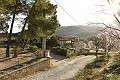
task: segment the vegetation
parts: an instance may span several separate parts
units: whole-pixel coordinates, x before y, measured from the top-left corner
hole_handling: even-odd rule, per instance
[[[8,17],[5,15],[0,14],[0,32],[7,32],[7,31],[9,27],[8,23],[5,22],[8,21]]]
[[[75,78],[77,80],[89,80],[87,79],[92,80],[98,79],[93,77],[96,75],[99,75],[99,71],[102,66],[106,65],[106,62],[108,62],[108,57],[106,60],[104,56],[100,56],[102,57],[97,58],[91,63],[87,65],[86,66],[82,72],[81,70]]]
[[[10,29],[11,28],[10,30],[10,34],[9,35],[7,48],[6,53],[6,57],[9,57],[9,55],[10,43],[12,31],[15,18],[16,11],[18,4],[18,0],[14,1],[16,0],[12,0],[6,1],[7,0],[4,0],[0,1],[0,6],[1,4],[0,8],[2,13],[0,15],[9,15],[7,14],[12,12],[11,8],[14,9],[13,13],[13,17],[11,25]],[[8,5],[5,5],[6,4]],[[9,12],[6,12],[7,11]],[[5,22],[6,22],[6,21],[5,20]]]
[[[31,52],[32,53],[34,53],[37,58],[41,58],[42,56],[46,57],[45,55],[46,49],[51,49],[51,53],[52,52],[59,55],[69,57],[76,55],[77,55],[76,52],[89,53],[90,53],[90,49],[82,49],[77,51],[73,49],[69,49],[74,46],[72,45],[74,44],[68,43],[65,44],[65,48],[61,48],[59,40],[57,36],[53,35],[55,32],[55,34],[59,36],[68,35],[73,35],[81,38],[86,40],[88,37],[92,37],[89,39],[94,42],[93,43],[95,47],[96,59],[91,63],[86,66],[82,72],[81,70],[75,78],[76,80],[80,79],[81,80],[108,80],[119,80],[120,78],[120,54],[112,54],[112,56],[109,56],[109,54],[101,56],[97,55],[100,48],[104,49],[105,53],[109,53],[109,51],[113,51],[114,50],[115,52],[119,51],[120,47],[119,46],[120,38],[119,34],[120,29],[112,28],[112,25],[108,26],[106,24],[102,24],[108,28],[104,28],[106,29],[101,28],[101,33],[99,33],[99,37],[98,36],[98,32],[99,32],[98,27],[94,26],[68,26],[60,27],[59,21],[57,19],[57,5],[52,4],[51,5],[50,0],[1,0],[0,3],[0,33],[1,33],[0,37],[1,39],[0,44],[8,44],[2,47],[6,47],[6,57],[10,57],[10,49],[12,48],[14,52],[14,56],[12,57],[17,57],[18,52],[21,52],[22,48],[27,50]],[[22,27],[22,31],[18,34],[17,38],[13,37],[12,34],[14,27],[12,26],[16,23],[14,22],[18,20],[16,16],[18,15],[23,15],[26,16],[22,22],[19,22],[22,24],[21,29]],[[118,25],[119,24],[120,26],[120,19],[119,21],[120,12],[113,14],[115,19]],[[42,40],[40,42],[32,44],[29,45],[28,41],[33,40],[41,37]],[[107,0],[110,5],[112,4],[112,0]],[[12,21],[10,25],[8,25],[8,21]],[[8,28],[10,28],[10,32],[9,33],[7,32]],[[0,52],[0,59],[2,56],[2,52]],[[48,40],[47,37],[52,35]],[[25,28],[29,28],[26,31]],[[56,28],[61,27],[58,29]],[[18,17],[21,18],[20,16]],[[13,45],[10,44],[15,44]]]
[[[38,50],[38,47],[36,46],[31,46],[29,47],[30,51],[34,52]]]
[[[51,4],[49,0],[40,0],[42,1],[36,0],[29,0],[31,1],[23,0],[24,1],[20,0],[11,0],[5,1],[7,0],[1,0],[0,3],[0,31],[6,31],[8,28],[8,24],[7,24],[11,17],[12,16],[11,24],[10,28],[10,32],[8,36],[8,40],[6,52],[6,57],[9,57],[10,55],[9,51],[10,51],[11,42],[12,32],[14,28],[13,26],[16,19],[16,15],[22,15],[26,16],[26,18],[20,23],[23,24],[22,30],[19,37],[18,38],[17,43],[16,44],[16,48],[18,48],[19,41],[18,40],[21,40],[22,38],[26,39],[30,38],[31,39],[35,38],[42,37],[43,41],[42,42],[42,48],[44,53],[46,49],[46,37],[54,33],[57,27],[59,27],[60,24],[59,23],[57,20],[56,10],[57,6],[52,4]],[[14,52],[14,57],[17,57],[17,50],[15,54]],[[25,27],[28,26],[28,30],[26,31],[25,32]],[[21,18],[20,16],[18,17]],[[26,25],[27,24],[29,25]]]
[[[41,58],[42,56],[42,52],[40,51],[43,51],[36,46],[29,46],[29,50],[33,52],[37,58]]]
[[[111,63],[107,68],[105,68],[101,74],[104,73],[102,74],[106,75],[107,78],[111,80],[119,80],[120,78],[120,55],[114,55]]]
[[[120,77],[119,73],[120,69],[120,62],[119,64],[120,59],[120,55],[117,55],[113,56],[109,57],[111,56],[101,56],[97,58],[91,63],[85,66],[87,67],[83,68],[85,69],[81,71],[76,75],[75,80],[97,80],[95,79],[100,80],[119,80],[120,79],[119,75]]]
[[[47,45],[47,49],[50,49],[54,47],[60,46],[60,43],[57,36],[56,35],[52,35],[54,36],[50,37],[50,39],[47,39],[46,43]]]
[[[51,52],[59,55],[69,57],[77,55],[76,54],[74,49],[70,49],[58,47],[53,47],[51,50]]]
[[[99,48],[100,48],[102,43],[100,38],[96,37],[92,37],[91,36],[90,41],[93,41],[94,46],[95,44],[95,48],[96,54],[95,52],[96,57],[98,57],[97,52],[98,54]]]
[[[41,1],[36,1],[36,3],[34,7],[33,6],[33,10],[30,11],[28,22],[28,33],[29,35],[27,36],[34,38],[32,37],[36,38],[41,36],[42,38],[42,49],[45,57],[46,45],[46,37],[53,34],[55,31],[58,26],[59,28],[59,24],[57,20],[56,11],[57,6],[52,4],[48,1],[47,0],[43,0]]]
[[[51,50],[51,52],[62,56],[67,56],[67,49],[58,47],[53,47]]]
[[[16,15],[24,13],[26,9],[25,10],[26,1],[14,0],[1,0],[0,3],[0,11],[1,11],[0,15],[4,15],[8,18],[7,19],[5,22],[7,25],[9,20],[10,21],[11,18],[12,20],[11,19],[10,31],[8,36],[8,40],[6,52],[6,57],[9,57],[10,55],[9,51],[10,51],[11,40],[13,28],[14,23],[16,19]],[[14,54],[14,58],[15,57],[18,55]]]
[[[64,46],[64,47],[70,49],[68,48],[73,48],[73,44],[71,43],[66,43]]]
[[[68,35],[73,35],[83,39],[86,40],[88,39],[86,38],[93,36],[97,36],[99,31],[100,30],[103,28],[99,28],[99,30],[97,26],[84,26],[78,25],[80,26],[63,26],[57,29],[55,33],[55,34],[59,36],[67,35],[70,36]]]

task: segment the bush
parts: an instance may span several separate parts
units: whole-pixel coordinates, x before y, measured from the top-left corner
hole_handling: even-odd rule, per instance
[[[15,46],[11,47],[13,48],[13,51],[15,51],[19,52],[21,50],[18,46],[18,48]]]
[[[31,47],[29,46],[31,45],[27,44],[26,43],[25,48],[29,49]]]
[[[67,57],[70,57],[68,58],[75,56],[77,56],[79,54],[75,52],[78,52],[74,49],[67,49]]]
[[[47,49],[52,49],[50,48],[55,47],[60,46],[60,44],[57,36],[53,35],[49,40],[48,38],[46,42],[47,46]]]
[[[30,46],[29,49],[33,52],[34,52],[38,50],[38,47],[36,46]]]
[[[67,49],[63,48],[61,50],[56,53],[63,56],[67,56]]]
[[[52,52],[59,55],[63,56],[67,56],[67,49],[58,47],[54,47],[51,49],[51,53]]]
[[[71,43],[67,43],[63,46],[65,46],[65,48],[72,48],[73,46],[73,44]]]
[[[78,55],[77,54],[77,52],[76,54],[74,49],[69,49],[58,47],[53,47],[51,50],[51,52],[59,55],[69,57]]]
[[[37,58],[41,58],[42,57],[41,53],[42,55],[42,51],[43,50],[39,49],[35,52],[34,53]]]
[[[52,53],[56,53],[62,49],[59,47],[53,47],[51,50]]]
[[[42,43],[37,43],[35,44],[38,48],[42,48]]]
[[[42,53],[42,50],[40,49],[36,46],[31,46],[29,47],[30,51],[32,51],[34,53],[37,58],[41,58],[42,54],[41,56]]]
[[[114,62],[115,64],[119,64],[120,62],[120,54],[118,54],[114,56]]]

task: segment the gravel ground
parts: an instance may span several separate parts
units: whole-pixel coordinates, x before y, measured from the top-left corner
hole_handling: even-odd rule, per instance
[[[95,56],[81,56],[83,57],[78,57],[72,60],[69,60],[67,59],[63,61],[57,66],[45,71],[41,71],[35,74],[27,76],[27,77],[20,79],[17,80],[68,80],[74,77],[79,70],[79,69],[83,69],[85,66],[87,64],[95,58]]]

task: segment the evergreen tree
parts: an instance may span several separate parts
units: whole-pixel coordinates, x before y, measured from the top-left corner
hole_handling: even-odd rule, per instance
[[[31,10],[29,14],[28,25],[28,34],[30,35],[27,35],[31,38],[36,38],[41,36],[42,38],[42,48],[44,55],[45,58],[46,44],[46,37],[54,33],[57,27],[59,27],[60,24],[58,23],[57,19],[56,10],[57,6],[52,4],[51,4],[49,0],[38,0],[33,8],[35,8]]]
[[[13,28],[14,23],[16,15],[17,14],[21,13],[23,10],[24,2],[23,4],[24,0],[23,1],[21,0],[1,0],[0,3],[0,13],[1,11],[0,15],[3,14],[9,16],[9,21],[10,19],[11,14],[12,16],[12,20],[10,28],[10,32],[8,38],[8,42],[6,52],[6,57],[7,57],[11,56],[9,55],[10,47],[11,40]]]

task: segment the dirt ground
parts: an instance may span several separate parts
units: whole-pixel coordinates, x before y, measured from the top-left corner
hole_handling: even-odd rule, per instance
[[[0,58],[0,75],[7,73],[11,71],[11,68],[9,71],[8,67],[9,68],[13,66],[18,65],[25,62],[29,61],[35,58],[37,57],[33,54],[33,53],[25,51],[19,54],[17,58],[12,58],[13,54],[13,52],[11,48],[10,55],[12,57],[8,58],[5,58],[5,53],[6,49],[4,48],[0,48],[0,55],[1,53]],[[51,53],[50,56],[51,56],[51,60],[50,61],[51,65],[49,66],[54,67],[61,63],[63,59],[64,61],[65,57],[60,56],[53,53]]]
[[[4,58],[5,57],[6,49],[7,48],[0,48],[0,59]],[[10,57],[14,56],[13,55],[13,48],[10,48]]]
[[[7,68],[9,68],[13,66],[18,65],[25,62],[29,61],[35,58],[36,56],[32,53],[25,51],[20,53],[17,58],[13,58],[13,52],[11,48],[10,54],[10,58],[5,58],[5,53],[6,49],[4,48],[0,48],[0,75],[11,71]],[[6,69],[6,70],[5,71],[5,69]],[[8,69],[8,70],[7,71],[7,69]]]

